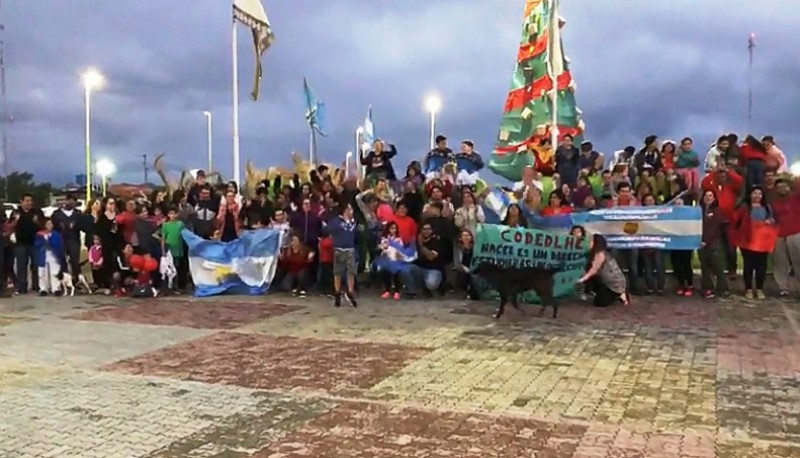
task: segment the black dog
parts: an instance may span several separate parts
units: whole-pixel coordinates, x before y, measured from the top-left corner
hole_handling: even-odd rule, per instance
[[[498,318],[503,315],[506,303],[510,302],[515,309],[519,310],[517,295],[532,290],[539,296],[541,303],[540,315],[542,315],[548,306],[553,306],[553,318],[557,318],[558,310],[558,305],[554,299],[554,275],[561,269],[536,267],[520,268],[508,268],[500,267],[488,262],[483,262],[473,269],[472,273],[481,277],[500,295],[500,303],[498,311],[494,314],[494,318]]]

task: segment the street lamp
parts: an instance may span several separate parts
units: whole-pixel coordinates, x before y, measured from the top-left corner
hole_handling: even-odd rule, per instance
[[[206,118],[207,122],[207,145],[208,167],[208,171],[209,173],[213,172],[212,144],[212,113],[209,111],[204,111],[203,113]]]
[[[435,134],[436,124],[436,115],[441,109],[442,103],[440,98],[435,95],[431,95],[426,99],[425,104],[426,109],[430,115],[430,146],[432,150],[435,146],[435,140],[436,132]]]
[[[106,159],[102,159],[97,162],[96,166],[98,175],[100,175],[101,179],[102,193],[103,197],[106,197],[107,193],[107,185],[108,177],[112,175],[115,171],[115,166],[110,160]]]
[[[104,83],[104,78],[100,72],[93,68],[89,68],[83,73],[82,77],[85,93],[85,143],[86,189],[86,203],[87,209],[90,204],[91,199],[92,167],[91,155],[90,126],[91,98],[92,91],[101,88]]]

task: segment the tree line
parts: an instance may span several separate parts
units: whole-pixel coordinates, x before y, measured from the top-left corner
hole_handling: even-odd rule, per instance
[[[30,193],[33,197],[35,204],[40,207],[49,205],[52,194],[56,189],[50,182],[36,182],[34,175],[29,172],[13,172],[8,175],[0,178],[0,201],[11,203],[18,203],[21,199],[23,194]]]

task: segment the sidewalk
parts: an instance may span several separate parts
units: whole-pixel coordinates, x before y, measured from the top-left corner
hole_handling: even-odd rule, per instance
[[[496,304],[446,299],[397,303],[362,296],[358,308],[334,308],[328,299],[270,296],[258,298],[226,297],[198,300],[177,298],[136,301],[103,297],[43,298],[24,296],[0,302],[0,452],[1,457],[161,458],[184,457],[534,457],[571,458],[610,457],[731,458],[800,456],[800,335],[791,321],[800,321],[798,301],[750,303],[737,299],[712,303],[698,298],[637,298],[633,307],[601,309],[565,300],[558,319],[536,317],[537,308],[527,308],[525,316],[511,309],[498,323],[489,318]]]

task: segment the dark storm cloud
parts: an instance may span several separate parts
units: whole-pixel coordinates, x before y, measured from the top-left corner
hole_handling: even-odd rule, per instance
[[[490,152],[513,68],[520,31],[523,1],[463,0],[345,1],[263,0],[278,37],[275,46],[265,57],[261,102],[247,101],[252,79],[252,56],[246,31],[240,33],[241,134],[243,162],[250,158],[260,166],[287,161],[291,150],[306,152],[308,140],[300,84],[306,75],[319,96],[327,102],[330,136],[319,143],[322,158],[339,163],[352,145],[353,131],[372,103],[378,134],[397,144],[405,161],[420,157],[427,146],[427,124],[422,102],[432,90],[445,101],[439,127],[454,143],[463,138],[474,139],[482,152]],[[13,114],[11,168],[32,170],[48,178],[65,180],[81,171],[83,144],[83,100],[79,74],[92,64],[104,72],[109,84],[93,98],[93,147],[96,156],[109,157],[119,165],[122,180],[141,179],[141,155],[166,151],[174,169],[205,164],[205,110],[213,110],[216,163],[230,176],[230,14],[228,1],[178,0],[175,8],[163,9],[158,1],[40,0],[3,2],[10,110]],[[578,86],[578,100],[588,126],[588,137],[606,153],[654,133],[665,139],[691,135],[703,146],[723,131],[746,131],[747,33],[757,32],[754,132],[775,134],[789,154],[800,146],[794,123],[800,114],[800,64],[786,53],[800,35],[782,1],[697,1],[648,2],[620,0],[611,3],[563,0],[565,46]],[[59,158],[58,168],[48,158]]]

